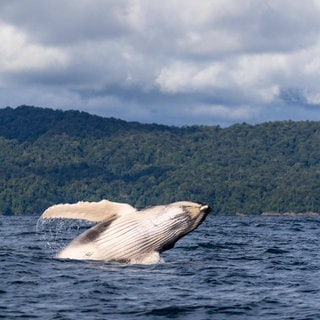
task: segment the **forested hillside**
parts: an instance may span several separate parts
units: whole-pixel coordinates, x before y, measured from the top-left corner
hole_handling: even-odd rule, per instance
[[[256,125],[239,124],[226,128],[215,126],[170,127],[152,124],[148,125],[104,118],[77,111],[60,111],[24,106],[14,109],[10,108],[0,109],[0,214],[39,214],[50,205],[63,202],[75,202],[81,200],[96,201],[106,198],[115,201],[127,202],[138,207],[161,204],[179,200],[189,200],[209,202],[215,213],[222,214],[242,213],[257,214],[268,211],[285,212],[320,212],[320,122],[273,122]]]

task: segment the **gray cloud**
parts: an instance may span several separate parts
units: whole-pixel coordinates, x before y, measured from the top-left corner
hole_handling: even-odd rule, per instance
[[[74,108],[105,116],[113,116],[128,120],[181,125],[188,124],[218,124],[227,125],[237,122],[255,123],[264,121],[290,119],[296,120],[307,119],[320,120],[320,90],[317,86],[320,76],[320,1],[274,0],[259,2],[252,0],[199,1],[191,0],[158,1],[136,0],[57,0],[53,1],[29,0],[23,2],[16,0],[2,0],[0,4],[0,106],[26,104],[66,109]]]

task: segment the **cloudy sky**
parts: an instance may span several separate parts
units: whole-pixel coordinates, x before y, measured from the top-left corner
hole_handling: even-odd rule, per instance
[[[256,123],[277,120],[320,120],[320,0],[157,0],[0,0],[0,107],[14,107],[24,104],[63,110],[76,109],[107,117],[113,117],[147,123],[151,122],[174,125],[215,124],[226,126],[239,122]]]

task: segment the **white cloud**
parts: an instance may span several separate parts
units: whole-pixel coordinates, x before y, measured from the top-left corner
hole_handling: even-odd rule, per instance
[[[252,55],[241,55],[235,60],[236,64],[233,71],[231,72],[233,80],[240,86],[246,87],[264,85],[269,82],[272,82],[288,70],[287,61],[286,55],[280,54],[256,54]]]
[[[56,67],[59,65],[65,65],[68,60],[68,56],[63,51],[56,48],[44,46],[29,42],[26,34],[25,33],[10,25],[0,24],[0,69],[5,72],[12,71],[17,72],[25,70],[38,69],[36,70],[52,67]]]

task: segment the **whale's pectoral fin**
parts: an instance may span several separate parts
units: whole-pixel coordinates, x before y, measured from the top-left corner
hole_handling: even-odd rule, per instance
[[[135,264],[155,264],[160,262],[160,256],[159,252],[155,251],[152,252],[144,255],[143,255],[134,258],[130,260],[130,263]]]
[[[111,226],[112,222],[116,220],[119,217],[115,214],[111,215],[105,220],[92,227],[83,233],[79,235],[76,239],[73,240],[74,243],[83,244],[84,244],[96,241],[100,236],[103,232],[104,232]]]
[[[136,209],[130,205],[125,203],[119,203],[110,201],[105,199],[99,202],[85,202],[81,201],[77,203],[71,204],[60,204],[52,206],[45,210],[41,216],[41,218],[46,219],[60,218],[69,219],[78,219],[90,221],[95,222],[99,222],[104,221],[109,219],[115,215],[120,216],[124,215],[129,214],[136,211]]]

